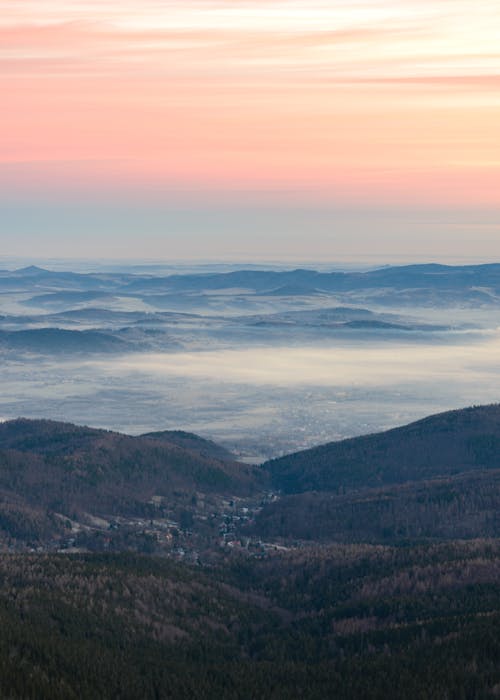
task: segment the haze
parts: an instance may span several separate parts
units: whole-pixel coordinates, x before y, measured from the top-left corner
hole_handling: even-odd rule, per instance
[[[341,272],[250,266],[244,271],[233,266],[147,267],[118,265],[83,273],[27,267],[16,271],[0,271],[3,313],[0,331],[0,353],[2,361],[1,417],[46,417],[136,433],[157,429],[185,429],[216,440],[252,462],[303,447],[394,426],[436,411],[475,403],[496,401],[500,350],[500,268],[497,264],[460,267],[424,265]]]

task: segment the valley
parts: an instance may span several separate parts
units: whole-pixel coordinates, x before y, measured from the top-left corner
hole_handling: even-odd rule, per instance
[[[419,265],[343,271],[322,266],[317,270],[266,266],[241,269],[231,265],[151,266],[124,265],[70,270],[32,266],[0,271],[0,357],[2,364],[0,419],[47,417],[136,435],[149,430],[184,429],[221,443],[247,463],[255,463],[336,439],[380,431],[436,412],[474,403],[490,403],[497,400],[499,303],[500,275],[497,265]]]
[[[0,538],[6,551],[134,551],[209,562],[229,548],[250,556],[331,541],[398,545],[451,539],[500,536],[500,469],[498,446],[500,442],[500,407],[496,404],[447,412],[386,432],[332,443],[272,460],[259,466],[242,463],[214,443],[182,431],[151,433],[136,437],[49,421],[17,420],[0,424],[0,485],[1,489]]]
[[[0,410],[0,696],[9,698],[227,700],[316,700],[332,696],[372,700],[395,698],[490,700],[499,694],[500,409],[498,402],[498,265],[457,268],[429,265],[358,272],[252,269],[166,275],[124,271],[79,273],[28,268],[0,274],[3,316],[0,320],[1,391]]]

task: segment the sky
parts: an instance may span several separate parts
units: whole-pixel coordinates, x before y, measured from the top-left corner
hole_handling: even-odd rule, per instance
[[[498,0],[351,0],[175,0],[69,0],[0,0],[0,89],[4,98],[0,118],[0,232],[3,255],[102,257],[153,259],[332,260],[376,256],[426,260],[500,259],[500,5]]]

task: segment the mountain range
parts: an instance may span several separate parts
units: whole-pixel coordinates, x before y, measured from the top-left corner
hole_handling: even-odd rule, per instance
[[[460,266],[423,264],[354,272],[295,270],[246,269],[230,271],[162,275],[160,271],[96,272],[53,271],[34,266],[11,271],[0,269],[0,288],[3,304],[0,320],[0,353],[9,358],[18,355],[125,354],[131,352],[166,352],[215,348],[298,343],[321,343],[334,341],[399,340],[412,343],[424,339],[432,343],[455,342],[457,332],[492,328],[491,315],[500,303],[500,266],[496,264]],[[484,309],[486,316],[478,323],[478,308]]]
[[[434,264],[420,264],[383,268],[358,272],[321,272],[309,269],[281,270],[264,270],[247,269],[225,272],[172,274],[165,276],[149,273],[103,272],[85,273],[46,270],[35,266],[12,271],[0,270],[0,287],[5,291],[31,291],[33,296],[29,304],[92,301],[99,298],[104,299],[112,295],[138,297],[162,294],[212,293],[229,289],[244,294],[250,292],[275,296],[305,296],[310,295],[353,292],[363,290],[393,290],[404,295],[413,290],[421,299],[423,290],[438,290],[441,295],[461,294],[467,299],[489,303],[498,303],[498,294],[500,290],[500,264],[453,266]]]

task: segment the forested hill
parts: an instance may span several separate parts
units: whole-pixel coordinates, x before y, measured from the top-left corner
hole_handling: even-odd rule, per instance
[[[354,545],[304,549],[260,560],[231,558],[218,568],[185,567],[163,558],[128,555],[5,555],[0,558],[0,697],[13,699],[71,700],[156,700],[163,697],[178,700],[315,700],[326,698],[351,698],[358,700],[472,698],[497,698],[500,687],[499,588],[500,542],[481,540],[411,548]]]
[[[51,421],[18,420],[0,424],[0,698],[49,700],[63,699],[188,700],[315,700],[332,697],[374,700],[417,698],[494,698],[500,695],[500,587],[500,533],[499,405],[445,413],[386,433],[329,445],[287,459],[338,449],[344,476],[353,468],[352,489],[283,496],[261,491],[266,484],[263,469],[203,455],[217,448],[187,432],[138,437]],[[416,474],[444,472],[446,477],[409,482]],[[302,460],[303,482],[319,474]],[[386,479],[386,485],[362,489],[370,478]],[[394,484],[399,470],[406,484]],[[162,556],[139,557],[138,551]]]
[[[197,449],[181,446],[176,438],[169,442],[167,433],[160,439],[144,436],[134,437],[114,432],[52,421],[19,419],[0,424],[0,486],[5,500],[14,495],[35,506],[56,507],[64,512],[71,508],[93,511],[97,508],[106,508],[110,512],[121,512],[147,502],[155,493],[168,498],[172,493],[201,491],[222,493],[249,494],[257,487],[262,473],[260,469],[225,459],[218,459]],[[196,444],[195,435],[190,442]]]
[[[160,431],[143,434],[141,437],[154,439],[169,444],[173,444],[205,457],[213,458],[222,461],[236,461],[236,457],[231,452],[213,441],[201,437],[193,433],[180,430],[169,430],[167,431]]]
[[[274,486],[286,493],[299,493],[309,491],[338,491],[405,483],[471,471],[500,468],[500,403],[451,411],[431,416],[408,425],[380,433],[334,442],[269,461],[263,467],[270,472]]]

